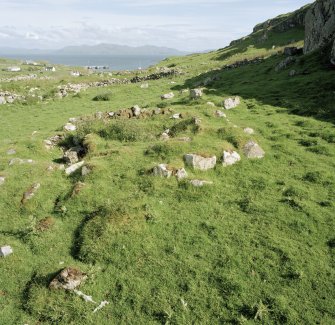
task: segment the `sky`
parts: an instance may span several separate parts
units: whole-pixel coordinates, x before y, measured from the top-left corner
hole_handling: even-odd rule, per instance
[[[110,43],[134,46],[149,45],[163,46],[186,51],[200,51],[224,47],[232,41],[250,33],[254,25],[283,13],[291,12],[314,0],[297,0],[117,0],[0,0],[0,47],[55,49],[71,45]]]

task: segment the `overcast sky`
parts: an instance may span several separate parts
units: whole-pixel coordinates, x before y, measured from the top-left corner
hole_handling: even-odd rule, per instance
[[[232,40],[250,33],[254,25],[277,15],[295,10],[312,1],[300,0],[117,0],[0,0],[0,47],[39,48],[59,48],[69,45],[111,43],[135,46],[144,45],[152,45],[165,46],[190,51],[195,51],[220,48],[226,45]]]

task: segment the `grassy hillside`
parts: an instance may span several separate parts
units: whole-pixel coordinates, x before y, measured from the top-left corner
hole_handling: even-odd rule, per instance
[[[70,77],[68,68],[59,67],[50,80],[2,82],[0,88],[28,96],[25,102],[0,105],[0,175],[6,179],[0,187],[0,246],[10,245],[15,253],[0,260],[2,275],[0,282],[1,324],[331,324],[335,323],[334,302],[335,251],[334,218],[335,182],[334,71],[324,64],[322,52],[296,57],[296,61],[279,72],[274,68],[285,59],[283,47],[303,44],[303,31],[298,28],[281,32],[261,30],[229,47],[214,52],[166,59],[157,66],[180,69],[184,74],[148,81],[148,89],[137,83],[89,89],[60,99],[53,98],[56,88],[69,82],[82,83],[108,79],[112,76],[92,74],[76,78]],[[70,291],[48,289],[49,283],[61,269],[69,266],[78,268],[89,276],[79,289],[97,302],[105,300],[110,303],[98,312],[92,313],[96,306]],[[63,151],[77,145],[85,146],[83,159],[91,172],[84,177],[80,171],[68,176],[58,168],[62,163]],[[96,112],[115,112],[135,105],[151,111],[159,107],[167,113],[140,118],[100,118]],[[198,171],[184,165],[183,155],[189,153],[218,157],[217,167],[208,171]],[[175,168],[185,167],[189,179],[162,178],[151,175],[150,170],[161,162]],[[247,159],[242,148],[250,140],[256,141],[266,152],[264,159]],[[224,99],[235,95],[240,96],[242,101],[238,107],[224,111],[228,118],[215,117]],[[223,150],[236,150],[241,156],[241,162],[224,168],[221,162]],[[42,141],[57,134],[65,135],[65,141],[48,151]],[[22,205],[22,195],[37,181],[41,185],[33,198]],[[80,117],[76,132],[64,132],[63,127],[70,117]],[[183,89],[203,87],[204,96],[193,101]],[[189,183],[190,179],[206,180],[214,184],[198,188]],[[8,165],[12,158],[33,159],[35,163]],[[37,87],[44,100],[28,95],[31,87]],[[260,60],[234,68],[225,67],[243,60]],[[160,139],[162,132],[169,128],[173,135],[167,142]],[[173,91],[174,99],[162,101],[160,95]],[[114,76],[130,79],[139,72]],[[92,101],[96,95],[105,95],[106,101]],[[247,127],[255,129],[253,136],[242,131]],[[156,72],[156,67],[151,67],[140,76]],[[170,119],[174,113],[182,113],[182,119]],[[0,78],[8,78],[8,73],[1,72]],[[291,70],[296,70],[295,76],[288,76]],[[194,117],[202,121],[197,126]]]

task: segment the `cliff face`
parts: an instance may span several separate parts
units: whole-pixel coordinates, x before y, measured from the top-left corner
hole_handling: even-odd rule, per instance
[[[259,24],[254,27],[253,32],[257,32],[257,31],[271,28],[273,30],[277,32],[284,32],[293,28],[299,28],[299,27],[303,28],[305,23],[305,18],[306,14],[310,8],[310,5],[307,5],[294,12],[287,15],[282,15]]]
[[[308,53],[321,47],[331,43],[335,41],[335,0],[317,0],[308,11],[305,18],[305,38],[304,53]],[[331,59],[334,64],[335,60],[335,44],[334,42],[333,48],[332,55]]]

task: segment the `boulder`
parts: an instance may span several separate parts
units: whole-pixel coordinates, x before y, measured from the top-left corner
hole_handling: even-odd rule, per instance
[[[196,99],[202,97],[203,94],[202,89],[197,88],[195,89],[190,89],[190,95],[191,99]]]
[[[291,56],[303,54],[303,50],[302,48],[294,47],[285,47],[284,50],[284,55],[289,56]]]
[[[217,158],[215,157],[217,156],[208,157],[204,157],[200,155],[194,154],[187,154],[185,155],[184,156],[184,160],[186,164],[187,165],[192,167],[195,169],[203,170],[204,171],[209,169],[213,169],[215,167]]]
[[[174,98],[174,94],[175,93],[171,92],[163,95],[161,95],[161,99],[164,100],[170,99]]]
[[[6,179],[4,176],[0,176],[0,186],[4,184]]]
[[[13,251],[12,247],[8,245],[9,246],[4,246],[0,247],[0,257],[5,257],[12,254],[13,252]]]
[[[75,125],[71,123],[67,123],[64,127],[64,130],[69,132],[74,131],[76,130],[76,126]]]
[[[335,4],[334,0],[317,0],[311,7],[308,11],[305,18],[305,32],[304,53],[309,53],[324,46],[334,42],[335,38]]]
[[[141,108],[137,105],[136,105],[131,108],[133,113],[133,116],[137,117],[140,116],[141,112]]]
[[[33,198],[40,187],[40,183],[34,183],[23,195],[22,200],[21,198],[21,203],[24,204],[29,200]]]
[[[222,165],[226,167],[234,164],[241,160],[241,158],[239,154],[235,151],[225,151],[224,150],[223,155]]]
[[[195,187],[203,187],[205,185],[210,185],[214,183],[210,181],[209,181],[194,179],[196,180],[190,180],[190,184],[194,186]]]
[[[237,95],[236,97],[228,98],[224,100],[223,104],[224,108],[228,110],[229,109],[231,109],[237,107],[240,103],[240,99]]]
[[[87,275],[78,269],[70,267],[64,269],[50,282],[49,287],[51,289],[56,289],[73,290],[81,285],[81,284],[87,277]]]
[[[65,169],[65,171],[66,175],[70,175],[79,169],[83,166],[85,162],[83,161],[76,163],[72,165]]]
[[[248,127],[243,129],[244,133],[251,135],[254,134],[254,130],[251,128]]]
[[[165,177],[168,178],[172,176],[173,170],[169,168],[166,164],[159,164],[159,165],[154,167],[152,170],[152,174],[155,176]]]
[[[287,68],[287,67],[295,62],[295,58],[290,56],[286,58],[282,61],[276,66],[275,71],[278,72]]]
[[[179,169],[177,169],[175,173],[175,175],[179,181],[180,180],[188,177],[188,175],[185,169],[183,168]]]
[[[265,154],[264,150],[255,142],[253,141],[249,141],[244,147],[244,153],[246,156],[246,157],[251,159],[256,158],[263,158]]]

